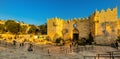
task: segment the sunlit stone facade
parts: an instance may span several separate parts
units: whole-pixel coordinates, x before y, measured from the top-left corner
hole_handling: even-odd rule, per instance
[[[120,35],[120,19],[118,19],[118,10],[117,10],[118,8],[116,7],[112,9],[108,8],[107,10],[103,10],[103,9],[100,11],[97,10],[93,13],[87,18],[75,18],[71,20],[65,20],[55,17],[57,18],[54,18],[48,19],[47,26],[48,26],[47,30],[47,34],[51,39],[52,40],[53,40],[60,37],[64,39],[64,40],[71,39],[79,39],[86,38],[86,40],[89,36],[89,33],[91,33],[98,44],[100,41],[98,40],[103,40],[104,42],[104,38],[107,43],[107,41],[109,42],[115,39]],[[111,38],[112,40],[110,40]]]

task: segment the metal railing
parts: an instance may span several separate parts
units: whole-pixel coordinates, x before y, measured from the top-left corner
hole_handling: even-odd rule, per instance
[[[110,51],[112,52],[107,52],[107,54],[98,54],[95,56],[83,56],[84,59],[120,59],[120,51]]]

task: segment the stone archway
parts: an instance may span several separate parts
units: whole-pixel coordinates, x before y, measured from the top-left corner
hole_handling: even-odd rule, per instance
[[[75,41],[79,40],[79,33],[78,29],[74,29],[73,32],[73,41]]]

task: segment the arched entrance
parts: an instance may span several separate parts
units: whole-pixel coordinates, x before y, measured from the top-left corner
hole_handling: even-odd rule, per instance
[[[73,41],[75,41],[79,40],[79,33],[78,29],[74,29],[73,32]]]

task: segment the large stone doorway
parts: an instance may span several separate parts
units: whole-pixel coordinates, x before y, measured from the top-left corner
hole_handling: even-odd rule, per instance
[[[73,40],[75,40],[75,41],[79,39],[79,34],[77,33],[73,33]]]
[[[79,31],[76,29],[74,29],[73,32],[73,41],[75,41],[79,40]]]

